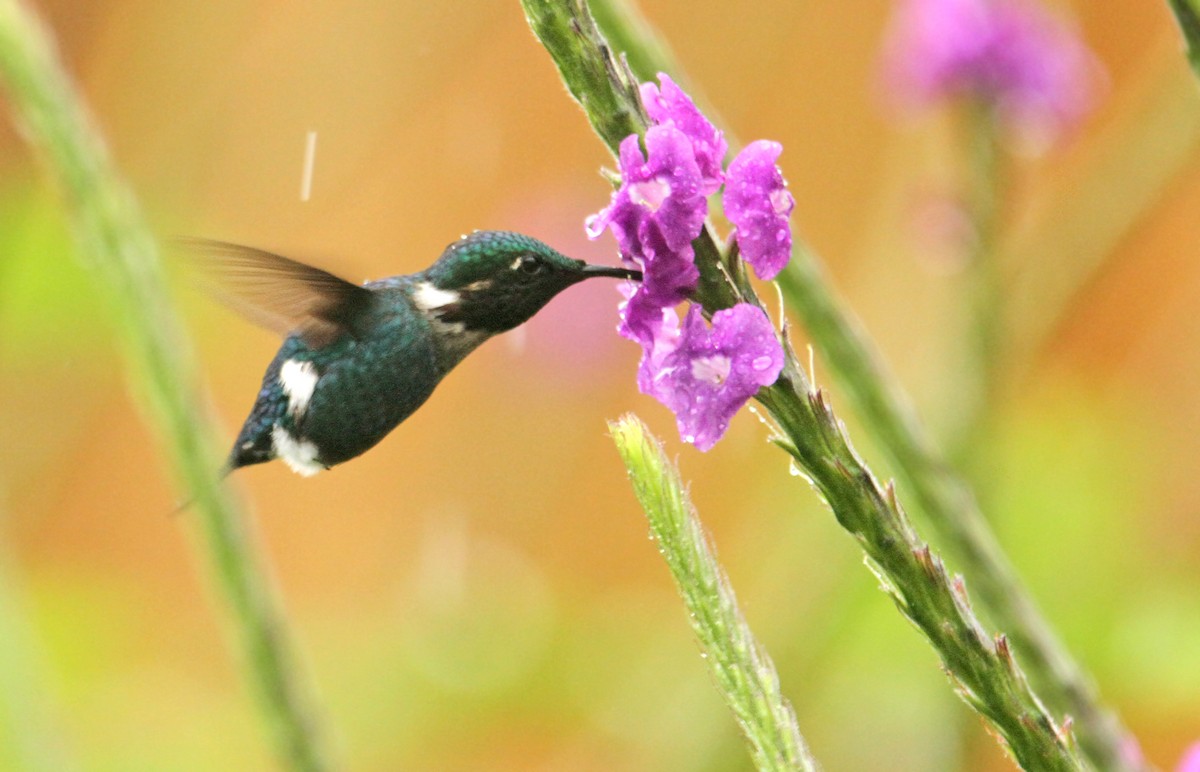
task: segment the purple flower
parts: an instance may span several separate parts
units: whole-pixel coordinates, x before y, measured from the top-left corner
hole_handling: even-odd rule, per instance
[[[703,188],[705,195],[713,194],[719,189],[724,177],[722,170],[723,161],[727,148],[722,132],[718,131],[699,110],[685,92],[664,73],[659,73],[660,88],[653,83],[646,83],[641,86],[641,98],[649,116],[656,125],[672,126],[683,132],[692,142],[696,160],[703,176]]]
[[[647,153],[643,156],[638,137],[632,134],[622,141],[618,155],[622,183],[608,207],[587,221],[587,232],[592,239],[597,238],[606,228],[613,231],[625,259],[643,261],[647,258],[644,247],[649,226],[653,224],[668,249],[676,251],[687,245],[699,234],[707,213],[707,197],[701,190],[701,174],[689,139],[678,128],[654,126],[645,133]]]
[[[768,318],[762,310],[750,304],[740,304],[713,314],[711,330],[706,323],[698,306],[691,306],[681,328],[673,309],[665,309],[656,336],[650,345],[645,345],[638,380],[640,390],[656,398],[676,414],[678,428],[683,439],[703,451],[711,448],[724,434],[733,415],[762,387],[774,384],[783,366],[783,352]]]
[[[741,255],[752,267],[760,279],[772,280],[786,265],[791,255],[792,240],[789,217],[795,203],[776,161],[782,151],[782,146],[776,142],[757,140],[742,150],[729,166],[723,198],[726,216],[735,225],[735,235]]]
[[[1007,127],[1035,137],[1050,137],[1077,121],[1090,106],[1095,61],[1074,28],[1030,0],[903,0],[892,22],[884,55],[889,84],[902,100],[921,107],[943,99],[968,97],[990,105]]]
[[[598,238],[605,229],[611,230],[618,242],[623,260],[644,270],[643,283],[627,301],[620,330],[622,335],[640,341],[650,335],[649,327],[662,308],[676,306],[695,289],[699,276],[691,243],[700,233],[707,214],[707,197],[702,191],[702,178],[690,139],[674,126],[654,126],[647,131],[645,139],[647,153],[643,156],[636,134],[628,137],[621,143],[619,164],[623,182],[608,207],[587,221],[587,233],[592,238]]]
[[[734,413],[763,386],[774,383],[783,365],[783,350],[764,311],[747,303],[714,313],[711,328],[705,323],[699,306],[691,306],[682,326],[674,308],[695,290],[699,277],[692,244],[705,225],[708,197],[727,183],[722,164],[727,147],[723,137],[667,75],[660,75],[661,88],[651,83],[642,85],[641,95],[654,124],[646,132],[643,151],[637,135],[626,137],[619,149],[620,186],[605,209],[586,220],[588,237],[595,239],[608,229],[618,241],[623,261],[642,270],[643,282],[622,284],[619,334],[640,344],[644,352],[638,370],[638,387],[675,411],[681,436],[704,451],[722,437]],[[794,204],[775,162],[782,149],[777,143],[757,142],[742,152],[731,166],[725,196],[743,254],[761,278],[771,278],[781,270],[790,253],[791,237],[786,219]]]
[[[692,261],[692,250],[689,244],[686,251],[687,261],[680,256],[669,259],[655,259],[648,262],[643,272],[643,281],[625,305],[619,330],[623,336],[642,343],[649,336],[654,336],[653,328],[662,309],[674,307],[695,288],[700,273]]]

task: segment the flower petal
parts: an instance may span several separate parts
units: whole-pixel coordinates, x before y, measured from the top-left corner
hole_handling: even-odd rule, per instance
[[[701,450],[708,450],[723,436],[733,415],[762,387],[774,383],[783,365],[783,352],[769,320],[761,309],[749,304],[739,304],[713,314],[711,329],[705,322],[699,306],[691,306],[681,328],[676,329],[669,323],[674,311],[664,318],[651,345],[644,345],[643,359],[639,369],[639,388],[657,399],[675,413],[681,437]]]
[[[641,84],[641,97],[649,116],[656,125],[672,126],[683,132],[691,142],[702,176],[705,196],[718,190],[724,178],[722,167],[727,145],[722,133],[704,116],[685,92],[665,73],[658,73],[661,88],[652,82]]]
[[[759,140],[745,147],[729,166],[723,200],[726,216],[735,226],[735,236],[742,256],[762,280],[771,280],[785,267],[791,255],[792,239],[789,216],[794,206],[794,199],[786,188],[786,183],[776,161],[782,151],[782,146],[775,142]]]

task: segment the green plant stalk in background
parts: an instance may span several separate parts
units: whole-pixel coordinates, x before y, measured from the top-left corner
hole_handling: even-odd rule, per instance
[[[77,768],[67,749],[51,697],[54,690],[48,688],[48,681],[24,598],[24,588],[19,580],[16,560],[9,547],[7,529],[8,512],[0,511],[0,716],[9,727],[11,744],[0,756],[0,762],[6,757],[28,772],[60,772]]]
[[[1188,61],[1199,78],[1200,76],[1200,5],[1194,0],[1168,0],[1168,4],[1175,16],[1185,41]]]
[[[1157,43],[1143,55],[1136,81],[1122,89],[1124,100],[1092,135],[1081,155],[1085,160],[1051,180],[1030,209],[1034,213],[1027,222],[1015,223],[1000,246],[998,262],[1010,270],[1005,280],[1008,332],[1004,356],[1009,384],[1019,382],[1040,349],[1078,300],[1081,290],[1091,284],[1118,252],[1117,247],[1146,219],[1174,183],[1187,176],[1200,145],[1200,100],[1196,100],[1196,82],[1187,69],[1176,67]],[[1114,180],[1119,180],[1121,195],[1113,196]]]
[[[987,438],[989,416],[997,401],[997,392],[1005,379],[1002,358],[1006,339],[1006,314],[1003,278],[996,248],[1002,214],[1004,157],[999,142],[997,117],[990,106],[980,103],[968,104],[968,118],[965,129],[968,146],[967,212],[971,225],[970,244],[966,274],[969,303],[971,354],[966,360],[970,365],[962,380],[968,385],[969,402],[963,411],[961,424],[949,442],[949,455],[956,467],[970,471],[977,460],[977,454]]]
[[[1012,657],[1005,637],[990,639],[974,616],[961,581],[948,575],[942,562],[914,532],[890,486],[882,486],[849,445],[842,426],[820,391],[813,390],[785,339],[786,362],[778,382],[758,395],[778,424],[783,435],[774,439],[800,464],[831,507],[840,523],[859,540],[879,578],[899,608],[933,644],[961,696],[993,725],[1019,762],[1028,769],[1050,770],[1087,768],[1077,753],[1069,727],[1055,724]],[[635,80],[624,64],[615,59],[582,0],[521,0],[530,25],[555,62],[565,82],[610,150],[614,152],[624,135],[616,135],[599,105],[633,97]],[[710,230],[706,230],[694,243],[702,277],[696,296],[709,312],[740,302],[759,302],[749,289],[744,270],[733,260],[723,261]],[[610,81],[597,83],[588,73],[609,72]],[[635,104],[622,107],[622,115],[641,115]],[[591,93],[599,85],[606,94]]]
[[[171,302],[155,244],[130,193],[118,178],[104,147],[38,19],[17,0],[0,0],[0,75],[24,131],[41,152],[67,199],[83,254],[88,257],[95,276],[117,310],[125,334],[130,370],[184,488],[194,497],[221,601],[228,608],[247,670],[281,754],[290,768],[305,771],[325,769],[316,723],[287,644],[284,621],[248,527],[245,511],[216,476],[216,447],[195,381],[187,344]]]
[[[722,570],[676,469],[666,457],[661,444],[637,417],[628,415],[610,424],[610,430],[629,475],[636,496],[648,519],[653,536],[667,564],[686,607],[690,621],[720,691],[741,726],[758,770],[801,770],[811,772],[819,768],[803,743],[792,708],[782,694],[775,667],[752,633],[740,611],[730,582]]]
[[[1008,635],[1037,689],[1053,710],[1069,715],[1084,755],[1098,768],[1109,770],[1137,770],[1141,766],[1126,753],[1135,741],[1112,711],[1104,706],[1090,677],[1059,641],[1002,550],[981,511],[969,484],[952,468],[919,421],[911,403],[852,314],[834,292],[817,255],[797,237],[792,261],[777,279],[789,306],[799,314],[815,346],[829,364],[838,385],[849,397],[863,421],[892,460],[903,487],[952,550],[993,622]],[[638,17],[622,17],[618,9],[607,8],[596,16],[621,26],[616,37],[639,52],[629,58],[649,69],[636,73],[647,80],[671,63],[656,33]],[[979,182],[991,175],[993,148],[982,148],[976,156]],[[981,345],[995,329],[990,322],[978,333]],[[595,0],[596,7],[611,6],[614,0]],[[998,314],[998,303],[988,302],[989,314]],[[994,210],[986,195],[978,206]],[[985,277],[992,286],[998,277]]]

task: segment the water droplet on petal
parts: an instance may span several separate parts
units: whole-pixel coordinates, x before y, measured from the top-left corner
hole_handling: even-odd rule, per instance
[[[752,362],[751,365],[754,370],[761,371],[768,369],[773,363],[772,357],[766,355],[755,358]]]

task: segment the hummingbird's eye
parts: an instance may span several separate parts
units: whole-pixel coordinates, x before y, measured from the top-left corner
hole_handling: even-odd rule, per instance
[[[525,255],[520,258],[513,267],[525,274],[534,275],[543,273],[549,268],[546,264],[536,257],[532,255]]]

